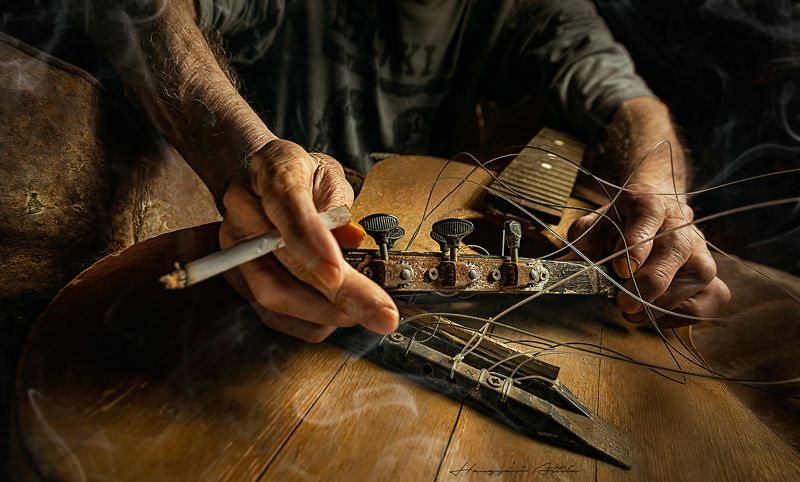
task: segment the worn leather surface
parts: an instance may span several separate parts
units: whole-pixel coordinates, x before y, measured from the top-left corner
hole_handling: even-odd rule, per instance
[[[102,85],[87,73],[27,46],[0,33],[0,100],[0,245],[0,303],[4,327],[29,317],[28,308],[35,305],[36,309],[77,273],[104,255],[162,233],[216,220],[218,216],[210,194],[181,158],[124,100],[114,99]]]

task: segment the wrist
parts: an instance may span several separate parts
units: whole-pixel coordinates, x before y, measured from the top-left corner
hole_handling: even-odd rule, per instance
[[[642,97],[628,100],[617,111],[609,124],[601,150],[609,160],[617,161],[621,180],[630,178],[629,183],[643,183],[657,188],[659,192],[684,193],[689,185],[688,176],[687,157],[671,119],[668,108],[659,99]]]

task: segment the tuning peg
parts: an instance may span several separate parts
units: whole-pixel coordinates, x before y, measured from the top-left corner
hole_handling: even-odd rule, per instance
[[[389,233],[387,237],[387,250],[393,250],[395,242],[400,239],[406,234],[403,228],[398,226]]]
[[[443,256],[447,255],[447,244],[445,239],[437,233],[433,231],[430,232],[430,237],[434,240],[439,244],[440,250]]]
[[[447,248],[449,248],[450,256],[450,261],[456,261],[459,244],[464,237],[472,232],[474,228],[473,223],[467,220],[454,218],[449,218],[433,223],[432,228],[433,233],[439,235],[445,242]]]
[[[522,234],[521,224],[517,221],[511,220],[505,221],[504,230],[506,246],[510,249],[511,261],[515,263],[518,262],[518,252],[521,244]]]
[[[374,239],[379,248],[381,259],[388,260],[388,246],[391,233],[398,227],[399,221],[394,215],[377,213],[370,215],[360,220],[359,223],[364,229],[368,235]]]

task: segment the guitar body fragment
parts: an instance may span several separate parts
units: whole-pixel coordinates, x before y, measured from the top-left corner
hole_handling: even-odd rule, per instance
[[[63,289],[34,327],[18,369],[14,417],[16,475],[61,480],[456,480],[482,478],[491,471],[507,481],[551,477],[563,480],[797,480],[800,476],[800,457],[720,382],[691,378],[682,383],[628,363],[556,351],[541,360],[558,367],[558,378],[584,406],[630,441],[632,467],[627,470],[522,434],[470,407],[327,343],[309,345],[265,328],[244,301],[219,277],[179,292],[162,290],[157,280],[176,260],[186,262],[217,249],[217,225],[212,224],[159,236],[100,261]],[[553,341],[599,344],[647,363],[675,366],[659,337],[650,330],[638,329],[622,320],[611,302],[601,297],[542,297],[505,317],[505,322]],[[446,161],[427,156],[383,160],[369,173],[352,212],[356,219],[379,211],[396,215],[407,232],[397,247],[404,249],[424,211],[427,196]],[[476,184],[465,183],[424,222],[410,249],[437,252],[438,246],[428,235],[434,220],[454,216],[487,219],[480,207],[486,192]],[[477,183],[488,186],[493,177],[467,164],[449,163],[433,191],[432,207],[466,175]],[[498,296],[443,302],[423,308],[492,316],[513,302]],[[493,335],[519,341],[526,336],[499,326]],[[744,277],[730,286],[733,292],[750,289]],[[499,250],[498,230],[491,228],[496,245]],[[529,346],[510,343],[517,350],[530,350]]]

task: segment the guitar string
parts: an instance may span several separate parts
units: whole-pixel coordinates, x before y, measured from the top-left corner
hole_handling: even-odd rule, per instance
[[[490,322],[496,325],[505,327],[520,332],[529,336],[544,338],[514,327],[498,322],[497,319],[501,317],[527,302],[542,295],[545,292],[538,292],[502,312],[491,319],[456,313],[434,313],[431,315],[454,317],[465,319],[479,320],[485,322]],[[731,209],[709,215],[692,222],[698,223],[728,215],[753,209],[784,204],[793,203],[800,201],[800,197],[795,197],[759,203],[755,204]],[[727,377],[715,377],[717,378],[739,383],[766,384],[791,383],[796,381],[800,381],[800,377],[773,381],[738,379]],[[698,375],[694,372],[687,372],[683,370],[677,370],[670,368],[649,364],[645,366],[650,366],[654,368],[661,368],[674,373],[680,373],[693,376]],[[571,278],[589,269],[593,269],[595,266],[589,266],[578,272],[557,282],[559,284],[566,282]],[[425,314],[404,319],[406,322],[429,315]],[[601,263],[620,254],[620,252],[613,254],[606,259],[599,261]],[[667,230],[652,237],[653,239],[667,233]],[[681,225],[673,229],[679,229],[685,225]],[[636,244],[639,244],[650,241],[646,240]],[[710,378],[716,378],[711,375]]]
[[[626,186],[632,177],[649,155],[664,143],[668,147],[673,186],[673,193],[653,193],[653,195],[667,196],[675,196],[678,203],[682,204],[678,196],[687,196],[698,193],[703,193],[741,183],[752,181],[774,175],[795,172],[800,172],[800,168],[789,169],[752,176],[696,191],[691,191],[682,193],[678,192],[675,182],[675,165],[671,142],[663,139],[651,148],[634,167],[631,174],[620,187],[601,178],[574,161],[562,155],[538,146],[524,146],[524,147],[541,151],[552,155],[563,161],[567,162],[579,169],[600,185],[609,201],[609,206],[613,206],[619,195],[612,197],[603,185],[608,185],[621,191],[637,193],[641,191],[632,190]],[[707,240],[698,232],[704,239],[707,245],[733,262],[757,274],[800,303],[800,298],[764,273],[731,255]],[[615,224],[616,223],[605,214],[607,209],[603,211],[598,211],[576,206],[560,205],[536,201],[537,203],[556,208],[579,210],[592,213],[597,213],[600,217],[593,222],[586,231],[573,240],[572,244],[577,243],[593,229],[603,219]],[[468,156],[492,178],[523,199],[528,199],[524,193],[520,193],[509,186],[497,177],[485,166],[490,163],[506,157],[515,156],[524,154],[506,154],[482,163],[473,155],[465,152],[460,154]],[[539,257],[541,259],[549,258],[563,251],[571,248],[568,243],[564,246]],[[434,186],[440,179],[458,179],[465,182],[470,180],[453,176],[434,180]],[[501,193],[495,194],[509,202],[513,202]],[[630,258],[627,257],[628,267],[631,272]],[[617,219],[621,218],[615,208]],[[454,190],[459,189],[463,184],[459,184]],[[681,209],[681,215],[686,219],[685,215]],[[621,230],[615,225],[616,230]],[[431,210],[436,209],[438,205]]]
[[[661,333],[660,328],[657,324],[648,306],[643,305],[645,313],[653,326],[662,338],[665,346],[675,362],[677,366],[681,367],[675,356],[673,351],[686,360],[695,365],[703,368],[708,369],[705,363],[695,357],[690,358],[682,353]],[[753,271],[766,280],[783,291],[797,302],[800,302],[796,296],[787,289],[758,269],[747,264],[726,253],[721,249],[704,239],[704,238],[697,228],[693,224],[691,228],[715,250],[730,260]],[[676,183],[674,159],[671,142],[665,140],[658,143],[649,150],[642,160],[639,165],[635,166],[634,173],[643,160],[658,147],[662,144],[666,144],[669,151],[669,156],[671,169],[673,188],[673,193],[679,206],[681,204]],[[484,167],[484,170],[494,179],[500,182],[505,187],[521,197],[526,197],[508,186],[500,180]],[[587,169],[583,171],[589,175],[599,183],[607,197],[610,197],[609,192],[598,182],[601,180]],[[582,166],[578,165],[569,159],[556,153],[550,152],[553,155],[582,169]],[[614,227],[619,233],[624,245],[625,241],[621,233],[619,228],[613,220],[609,219]],[[638,288],[635,275],[631,277],[637,293],[640,297],[641,294]],[[621,189],[625,189],[633,174],[633,172],[622,186],[616,186]],[[599,216],[595,221],[584,234],[593,228],[596,223],[600,221]],[[626,261],[631,272],[630,257],[626,255]],[[685,221],[689,221],[682,209],[681,214]],[[684,348],[690,353],[691,352],[679,338]],[[470,155],[476,163],[480,164],[480,161]],[[566,242],[564,249],[571,247]],[[728,321],[737,317],[727,317]],[[615,210],[618,219],[620,219],[619,213]],[[610,201],[612,206],[614,203],[615,198]],[[765,316],[763,313],[758,316]],[[576,243],[578,239],[572,242]],[[538,149],[538,146],[533,147]],[[569,206],[564,207],[569,209]],[[763,175],[757,177],[764,177]]]
[[[764,174],[762,175],[754,176],[750,178],[741,180],[734,181],[726,184],[727,185],[736,184],[734,183],[744,182],[751,179],[755,179],[768,176],[773,174]],[[427,208],[430,204],[430,200],[432,196],[432,192],[431,192],[426,203],[426,206],[425,211],[427,211]],[[724,185],[720,186],[717,186],[702,190],[702,192],[706,192],[712,189],[723,187],[726,186]],[[447,163],[440,171],[439,176],[437,176],[437,181],[439,177],[440,179],[442,174],[447,167]],[[445,195],[445,199],[455,192],[457,191],[457,190],[463,183],[456,187],[458,188],[452,190],[446,197]],[[420,222],[420,226],[418,226],[415,232],[415,235],[419,232],[421,224]],[[476,169],[474,169],[465,177],[469,177]],[[587,173],[596,179],[599,179],[591,173]],[[767,278],[770,278],[764,274],[759,272],[759,274]],[[670,194],[675,195],[677,190],[677,189],[676,189]],[[672,165],[673,173],[674,175],[674,162]],[[425,218],[427,214],[423,214],[423,222]],[[413,240],[413,236],[412,239],[409,243],[409,247]],[[793,170],[787,170],[783,172],[790,172]],[[673,179],[673,185],[675,188],[674,183],[674,176]],[[722,253],[726,255],[730,257],[727,253]],[[659,145],[657,145],[652,149],[651,150],[652,153],[652,150]],[[572,162],[567,159],[565,159],[566,161],[570,162]],[[770,279],[771,282],[777,283],[772,280]],[[649,307],[645,308],[649,311]],[[633,190],[627,189],[628,191],[632,191]],[[618,229],[619,230],[618,226],[614,226]],[[669,145],[670,149],[671,151],[671,145]],[[554,154],[558,156],[558,154],[554,153],[552,154]],[[485,169],[487,169],[485,167],[481,166]],[[624,185],[622,189],[625,189]],[[441,204],[441,201],[437,206]],[[571,208],[568,205],[567,208]],[[432,211],[436,209],[436,207],[432,210]],[[720,250],[717,248],[718,251],[722,251]],[[782,288],[779,284],[777,285]],[[654,320],[650,320],[653,321],[655,325]],[[672,159],[672,156],[669,157]],[[652,315],[649,316],[652,318]],[[537,146],[533,146],[534,148]],[[558,157],[562,157],[564,156],[560,156]],[[658,328],[657,326],[656,324],[656,328]],[[727,318],[730,319],[730,317]],[[613,219],[612,222],[613,224]],[[638,293],[638,288],[637,291]],[[662,336],[663,338],[663,333]]]
[[[572,342],[568,345],[564,343],[554,341],[520,328],[483,317],[445,312],[432,312],[403,318],[404,323],[416,320],[424,321],[424,317],[461,318],[486,323],[490,323],[525,335],[544,340],[552,346],[558,345],[567,347],[575,351],[566,351],[559,353],[565,355],[598,357],[622,362],[658,371],[665,371],[686,376],[701,378],[725,382],[766,386],[771,385],[783,385],[800,382],[800,376],[782,379],[765,380],[761,379],[735,378],[722,375],[707,374],[672,368],[654,363],[644,362],[602,345],[585,342]],[[515,343],[530,346],[529,340],[518,340],[494,334],[490,337],[502,340],[506,343]],[[592,351],[578,346],[580,344],[593,347],[598,349],[616,353],[616,356]],[[478,330],[464,325],[459,325],[460,328],[470,331]]]
[[[647,317],[661,337],[666,348],[676,365],[680,368],[680,364],[675,357],[675,353],[695,365],[705,369],[709,368],[700,360],[695,357],[689,357],[684,354],[676,347],[664,336],[655,320],[648,306],[643,305],[644,310]],[[621,187],[617,186],[621,189],[625,189],[632,176],[647,156],[662,144],[666,144],[669,151],[669,155],[673,186],[673,192],[680,207],[681,203],[679,197],[675,177],[674,158],[672,150],[672,146],[669,141],[665,140],[658,143],[649,150],[640,162],[635,168],[632,173]],[[722,250],[714,245],[709,243],[715,250],[719,252],[727,258],[754,271],[797,301],[799,300],[788,290],[765,274],[754,267],[752,267],[726,253]],[[524,194],[519,193],[496,177],[494,174],[483,166],[480,166],[495,180],[511,191],[524,199]],[[601,182],[599,182],[599,178],[589,171],[584,169],[584,171],[599,183],[608,198],[610,195]],[[548,151],[543,149],[558,158],[571,163],[579,168],[583,169],[582,166],[578,165],[572,161],[559,154]],[[572,242],[577,243],[582,236],[586,234],[601,220],[599,216],[595,221],[583,234]],[[638,296],[642,296],[635,276],[631,278]],[[624,245],[625,241],[617,224],[613,220],[608,219],[617,230]],[[629,271],[633,272],[630,262],[630,258],[626,253],[626,261],[628,264]],[[702,235],[694,225],[690,227],[702,238],[706,241]],[[467,153],[477,164],[481,164],[479,160]],[[617,196],[610,200],[610,205],[613,206]],[[686,221],[689,221],[682,209],[681,214]],[[570,248],[575,249],[566,242],[564,249]],[[617,219],[621,219],[618,212],[615,207]],[[605,216],[607,209],[601,212],[601,216]],[[728,320],[735,318],[733,317],[727,317]],[[509,201],[505,196],[500,196]],[[533,148],[538,148],[538,146],[533,146]],[[564,208],[569,208],[569,206],[564,206]],[[540,222],[544,227],[548,227]],[[759,316],[764,316],[764,314],[759,314]],[[561,238],[554,232],[552,233]],[[680,342],[686,348],[682,341]]]
[[[772,316],[786,313],[786,311],[773,312],[761,314],[719,317],[700,317],[673,312],[654,305],[637,296],[601,270],[597,271],[623,292],[635,298],[646,306],[657,311],[677,317],[700,321],[722,321],[754,318],[766,316]],[[607,261],[626,254],[629,250],[675,231],[697,223],[718,218],[728,214],[740,213],[730,210],[715,215],[680,225],[668,230],[663,231],[654,236],[622,249],[606,257],[603,262],[592,263],[593,265],[584,268],[579,274],[583,273],[588,269],[592,269]],[[574,246],[575,241],[569,242],[532,214],[525,208],[508,199],[513,205],[528,216],[532,216],[533,220],[541,224],[580,256],[584,256],[584,261],[591,262],[579,249]],[[796,198],[787,198],[775,201],[775,204],[756,205],[744,206],[747,207],[766,207],[774,205],[794,203]],[[497,195],[502,194],[497,191],[476,181],[470,180],[465,181],[473,184],[477,187]],[[609,220],[615,226],[620,234],[621,230],[613,220]],[[800,303],[796,296],[790,296]],[[773,201],[766,202],[773,203]]]

